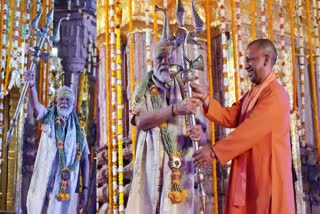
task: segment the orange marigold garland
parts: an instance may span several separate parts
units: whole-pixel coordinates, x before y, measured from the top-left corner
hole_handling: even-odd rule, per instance
[[[70,116],[74,118],[76,127],[76,152],[74,160],[69,166],[66,166],[66,157],[64,149],[64,142],[62,139],[63,127],[60,116],[57,114],[57,110],[53,106],[49,111],[44,121],[47,124],[53,117],[55,121],[54,125],[55,131],[55,136],[57,141],[56,146],[58,153],[58,160],[61,177],[59,193],[56,196],[59,201],[68,201],[70,198],[68,182],[70,178],[70,172],[76,169],[82,157],[83,139],[83,134],[80,123],[79,119],[74,111]]]
[[[173,143],[168,128],[168,122],[163,122],[159,124],[161,134],[164,147],[169,157],[169,165],[172,172],[171,179],[171,190],[168,195],[172,203],[180,203],[186,200],[188,196],[187,190],[181,188],[180,184],[182,175],[181,168],[183,164],[182,159],[186,152],[188,148],[181,150],[183,151],[178,151],[174,148]],[[142,99],[146,92],[146,90],[149,90],[151,95],[151,101],[154,110],[162,108],[160,92],[157,86],[153,84],[151,79],[152,75],[152,72],[148,72],[146,76],[145,76],[137,89],[137,93],[134,99],[134,102],[131,111],[134,114],[139,114],[136,108],[138,104]]]
[[[280,31],[280,40],[281,44],[280,51],[280,57],[279,55],[280,61],[280,67],[281,65],[280,71],[282,72],[277,73],[277,77],[280,82],[287,90],[287,75],[286,58],[287,54],[286,53],[285,34],[285,28],[284,30],[285,24],[283,14],[283,7],[280,1],[280,11],[279,15],[280,21],[280,27],[279,25]]]
[[[185,201],[188,196],[188,192],[184,189],[181,189],[180,185],[181,181],[181,169],[180,171],[182,164],[182,156],[179,151],[178,153],[177,151],[172,153],[171,152],[169,164],[172,171],[171,179],[171,183],[172,187],[171,186],[171,191],[168,195],[168,196],[173,203],[179,203]],[[160,127],[163,128],[165,127]]]
[[[188,196],[188,194],[186,190],[181,188],[180,186],[181,176],[182,158],[185,152],[185,151],[180,152],[176,151],[173,147],[173,143],[168,129],[168,125],[167,122],[164,122],[159,125],[165,149],[170,159],[169,161],[169,165],[172,172],[171,179],[171,191],[168,195],[172,203],[179,203],[185,201]],[[152,104],[154,109],[161,109],[162,107],[161,101],[160,92],[157,86],[153,84],[150,88],[151,98]]]

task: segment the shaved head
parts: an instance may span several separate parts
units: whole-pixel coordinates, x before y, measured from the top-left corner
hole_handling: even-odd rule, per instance
[[[271,57],[272,66],[273,65],[275,65],[277,58],[277,52],[275,47],[273,43],[268,39],[258,39],[256,40],[255,40],[250,43],[249,42],[248,48],[254,45],[260,49],[263,50],[264,54],[265,54]]]

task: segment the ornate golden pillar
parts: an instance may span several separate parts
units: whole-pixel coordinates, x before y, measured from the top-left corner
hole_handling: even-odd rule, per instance
[[[14,134],[8,146],[5,145],[5,140],[7,131],[9,127],[11,118],[13,118],[14,113],[20,96],[19,89],[15,88],[10,92],[10,95],[5,98],[4,103],[4,115],[10,115],[4,118],[4,139],[2,139],[3,145],[3,161],[1,165],[1,187],[0,199],[1,203],[0,206],[0,210],[3,211],[18,212],[20,209],[21,179],[22,148],[22,144],[23,142],[22,137],[23,120],[24,122],[23,112],[20,116],[18,121],[18,125],[14,132]]]

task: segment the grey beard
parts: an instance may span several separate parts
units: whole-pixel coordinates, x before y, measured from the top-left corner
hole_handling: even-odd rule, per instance
[[[171,80],[167,82],[163,82],[155,75],[153,75],[154,80],[156,85],[159,87],[160,86],[156,84],[159,84],[165,88],[167,89],[171,87],[173,82],[173,78],[171,78]]]
[[[69,109],[63,109],[65,108],[61,109],[58,105],[57,107],[57,110],[59,114],[63,117],[68,118],[71,113],[73,109],[72,107],[67,108]]]

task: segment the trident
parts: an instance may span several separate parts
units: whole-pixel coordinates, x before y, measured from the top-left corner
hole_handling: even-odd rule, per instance
[[[42,7],[40,3],[41,8],[34,20],[30,23],[35,32],[31,37],[37,37],[38,39],[37,44],[29,50],[33,53],[31,63],[29,69],[29,73],[35,73],[36,66],[40,60],[41,57],[46,63],[49,59],[50,55],[49,53],[41,53],[41,48],[46,40],[51,48],[52,46],[51,42],[58,42],[60,39],[60,25],[63,20],[69,20],[70,15],[67,16],[60,19],[56,28],[56,30],[53,35],[49,35],[48,32],[53,21],[54,8],[52,8],[46,17],[46,24],[42,29],[38,28],[40,19],[42,15]],[[12,138],[14,129],[17,125],[18,116],[29,85],[29,80],[26,80],[25,84],[22,90],[14,116],[11,122],[10,128],[7,134],[6,144],[7,146]]]
[[[199,45],[195,39],[197,35],[205,30],[204,22],[201,19],[196,10],[195,4],[195,0],[192,1],[192,10],[194,21],[194,30],[191,32],[184,27],[185,11],[182,4],[181,0],[178,0],[177,5],[176,14],[179,26],[179,30],[185,31],[182,33],[186,35],[184,37],[184,41],[182,44],[183,49],[184,69],[177,69],[181,71],[181,80],[185,83],[187,91],[186,92],[186,97],[192,97],[192,89],[190,84],[195,78],[194,74],[195,70],[204,71],[203,64],[203,60],[202,55],[199,56],[194,60],[187,56],[187,42]],[[195,179],[198,184],[198,191],[200,199],[201,205],[201,212],[203,213],[205,212],[206,194],[204,188],[204,174],[201,168],[196,167],[195,171]],[[189,117],[190,126],[192,127],[196,125],[196,119],[194,114],[190,114]],[[192,140],[193,147],[196,152],[199,148],[199,142]]]

